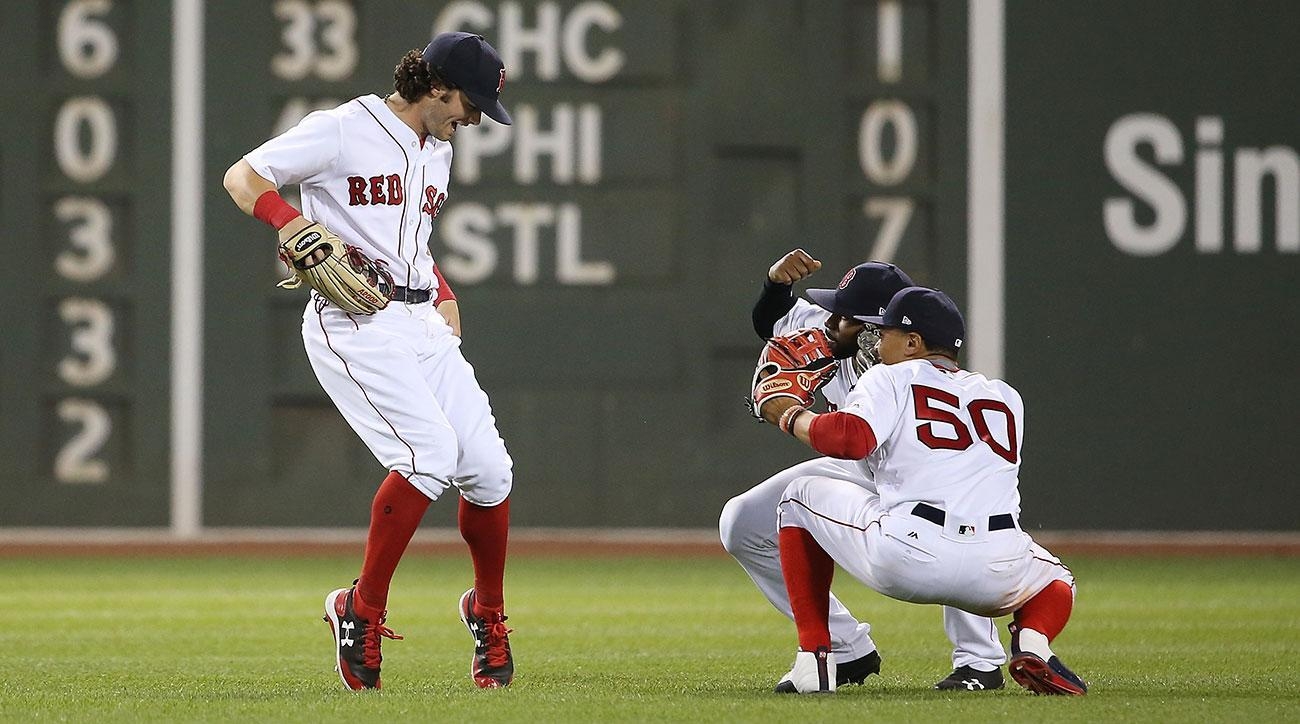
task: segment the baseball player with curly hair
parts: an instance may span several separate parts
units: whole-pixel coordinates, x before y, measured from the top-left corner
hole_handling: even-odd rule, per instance
[[[831,584],[835,563],[873,590],[902,601],[949,605],[980,616],[1012,615],[1010,674],[1019,685],[1039,694],[1083,695],[1088,686],[1055,655],[1049,644],[1064,629],[1073,608],[1074,578],[1068,569],[1020,528],[1018,481],[1025,418],[1021,396],[1005,382],[961,369],[956,361],[965,337],[965,324],[954,302],[941,291],[913,286],[897,291],[881,314],[856,317],[879,328],[878,363],[860,376],[839,410],[818,415],[807,408],[834,352],[828,341],[794,346],[778,338],[765,347],[753,392],[753,405],[762,418],[828,457],[850,462],[858,480],[812,473],[791,480],[780,496],[778,507],[778,552],[799,642],[794,665],[777,686],[778,692],[833,693],[837,684],[837,662],[828,618]],[[875,482],[874,492],[861,483],[863,477]]]
[[[764,341],[810,327],[824,330],[837,360],[837,373],[820,391],[832,409],[842,406],[860,375],[875,362],[876,329],[856,317],[880,314],[895,292],[912,284],[912,280],[894,265],[875,262],[860,264],[847,271],[836,289],[808,289],[805,293],[813,303],[793,297],[792,286],[818,271],[823,264],[802,249],[791,250],[769,267],[763,290],[752,311],[754,330]],[[780,565],[776,511],[783,490],[795,479],[815,475],[844,480],[875,490],[874,482],[849,461],[820,456],[786,469],[728,501],[720,516],[720,532],[724,547],[742,566],[765,597],[787,617],[793,616]],[[1000,667],[1007,660],[992,620],[950,607],[943,607],[944,629],[954,646],[952,674],[935,684],[935,689],[971,691],[999,689],[1005,685]],[[866,677],[880,672],[881,658],[870,636],[870,625],[858,621],[832,593],[829,597],[829,624],[838,685],[863,683]]]
[[[477,687],[496,688],[510,685],[515,670],[505,622],[503,586],[513,466],[487,400],[460,348],[456,300],[435,266],[428,244],[431,227],[448,196],[453,138],[459,128],[478,124],[484,115],[507,126],[512,120],[499,100],[507,74],[497,51],[479,35],[445,32],[402,58],[395,70],[394,93],[360,96],[333,109],[309,114],[295,127],[253,149],[227,171],[224,185],[241,210],[279,230],[280,254],[291,271],[285,287],[306,283],[313,289],[303,316],[302,333],[308,358],[319,382],[348,423],[389,472],[375,493],[361,570],[352,586],[334,590],[325,597],[325,619],[333,633],[336,668],[346,689],[380,689],[381,638],[401,638],[385,625],[390,586],[395,570],[430,503],[454,486],[459,494],[458,526],[469,548],[474,570],[474,585],[460,597],[458,612],[474,639],[470,674]],[[301,184],[302,213],[284,201],[276,190],[287,184]]]

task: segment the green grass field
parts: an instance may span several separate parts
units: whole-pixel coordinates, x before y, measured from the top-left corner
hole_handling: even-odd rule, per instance
[[[477,691],[467,676],[470,638],[456,618],[455,603],[470,579],[467,558],[407,557],[395,580],[388,624],[407,640],[386,642],[383,692],[346,693],[332,669],[331,638],[320,618],[324,593],[351,580],[360,555],[345,558],[56,558],[0,560],[3,668],[0,715],[4,720],[425,721],[842,721],[866,717],[910,721],[1300,721],[1300,559],[1069,559],[1081,583],[1075,617],[1054,648],[1093,688],[1083,698],[1035,697],[1016,686],[990,693],[939,693],[929,687],[951,669],[939,609],[898,603],[871,592],[839,573],[835,590],[869,622],[885,660],[882,675],[828,697],[782,697],[769,691],[794,658],[794,627],[764,602],[740,569],[729,558],[512,559],[506,585],[518,674],[510,690]]]

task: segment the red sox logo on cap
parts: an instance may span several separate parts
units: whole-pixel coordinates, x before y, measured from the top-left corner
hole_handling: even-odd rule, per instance
[[[841,290],[845,289],[855,276],[856,272],[856,267],[849,269],[840,282],[837,288]]]
[[[498,85],[496,91],[499,95],[502,92],[506,78],[506,72],[504,68],[500,68],[500,75]]]

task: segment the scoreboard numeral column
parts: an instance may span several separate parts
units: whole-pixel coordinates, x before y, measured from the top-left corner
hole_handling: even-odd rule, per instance
[[[94,94],[97,80],[113,70],[119,59],[119,37],[112,24],[117,9],[111,0],[72,0],[59,11],[55,31],[59,74],[71,78],[70,87],[87,91],[64,99],[52,119],[53,156],[60,173],[71,183],[75,193],[56,193],[49,206],[53,245],[52,270],[66,292],[55,304],[55,326],[61,332],[48,341],[63,345],[54,370],[58,382],[52,407],[62,432],[51,462],[54,481],[66,484],[104,484],[114,478],[115,463],[108,450],[116,422],[107,388],[119,371],[118,336],[119,311],[106,297],[105,279],[118,274],[121,257],[114,235],[120,215],[127,210],[96,191],[119,161],[119,115],[107,98]]]
[[[932,44],[938,8],[930,4],[911,0],[880,0],[849,5],[849,22],[854,24],[860,47],[849,51],[854,61],[847,78],[858,87],[846,89],[856,133],[856,177],[853,213],[859,220],[850,227],[862,229],[864,248],[857,252],[865,258],[896,262],[919,280],[932,276],[932,213],[935,200],[934,170],[928,167],[934,127],[935,87]]]

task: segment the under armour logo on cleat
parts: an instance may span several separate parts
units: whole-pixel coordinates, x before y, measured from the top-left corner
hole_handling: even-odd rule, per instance
[[[340,646],[353,646],[354,640],[350,638],[350,634],[355,627],[355,623],[351,622],[342,622],[340,625]]]
[[[960,682],[969,690],[981,690],[985,688],[978,679],[968,679]]]

